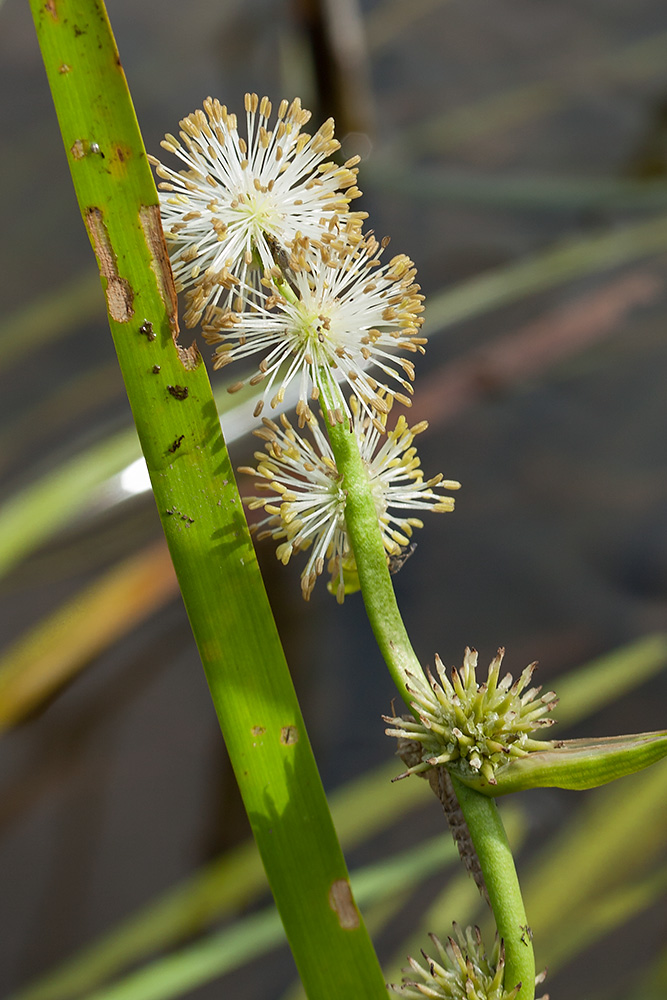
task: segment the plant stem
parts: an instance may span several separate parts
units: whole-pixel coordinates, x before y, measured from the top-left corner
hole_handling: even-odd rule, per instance
[[[413,650],[397,605],[378,524],[377,513],[355,434],[350,432],[349,420],[333,423],[326,412],[337,409],[338,387],[328,387],[322,408],[336,465],[347,494],[345,519],[356,561],[364,602],[375,637],[394,681],[407,705],[412,700],[409,690],[422,675],[422,668]],[[499,934],[505,945],[505,982],[510,988],[522,983],[517,1000],[534,1000],[535,964],[531,939],[515,866],[508,840],[494,801],[462,784],[452,774],[452,780],[482,868]]]
[[[337,409],[340,390],[333,384],[326,393],[322,410],[335,460],[346,494],[345,520],[354,554],[366,611],[378,645],[394,682],[407,706],[413,699],[408,688],[413,688],[422,676],[422,667],[413,649],[399,610],[389,572],[375,505],[356,437],[352,432],[347,417],[342,423],[331,421],[327,412]]]
[[[533,1000],[535,993],[535,963],[531,937],[512,853],[503,824],[494,800],[464,785],[452,773],[451,778],[481,866],[499,934],[504,943],[505,953],[505,986],[508,990],[521,983],[517,1000]]]
[[[322,408],[336,465],[346,492],[345,520],[354,554],[365,605],[374,634],[393,679],[407,704],[412,700],[409,690],[422,675],[422,669],[409,640],[395,597],[367,473],[361,457],[356,437],[351,431],[348,419],[335,423],[329,414],[340,408],[340,390],[330,382],[325,388]],[[530,934],[514,862],[505,831],[494,801],[464,785],[452,775],[452,780],[482,868],[499,934],[505,945],[505,983],[510,988],[522,983],[517,1000],[534,1000],[535,962]]]

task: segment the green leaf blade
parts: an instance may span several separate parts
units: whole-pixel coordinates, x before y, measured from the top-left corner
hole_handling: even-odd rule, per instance
[[[196,347],[185,349],[178,344],[173,282],[161,228],[157,194],[108,19],[102,0],[30,0],[80,209],[97,259],[114,341],[162,524],[232,764],[285,929],[308,994],[313,1000],[336,1000],[343,995],[386,996],[381,969],[349,888],[348,876],[257,563],[206,372]]]

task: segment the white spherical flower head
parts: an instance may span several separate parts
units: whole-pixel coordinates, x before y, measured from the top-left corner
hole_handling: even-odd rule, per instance
[[[311,440],[299,433],[282,414],[279,424],[265,418],[263,428],[255,432],[265,443],[265,452],[256,452],[257,467],[244,467],[238,471],[262,478],[255,486],[265,494],[245,499],[251,509],[263,508],[268,516],[253,527],[259,538],[272,537],[279,542],[276,555],[285,565],[296,551],[311,550],[301,578],[303,596],[307,600],[326,564],[332,579],[331,589],[341,604],[346,593],[345,574],[356,572],[345,519],[346,493],[327,438],[311,412],[307,422]],[[393,430],[386,434],[381,432],[352,398],[353,426],[372,491],[388,562],[409,547],[413,529],[424,525],[420,519],[402,514],[404,510],[428,509],[438,512],[453,511],[454,499],[441,491],[459,489],[459,482],[444,480],[440,474],[425,481],[413,443],[414,437],[426,428],[425,421],[409,429],[404,417],[400,416]]]
[[[425,340],[420,334],[424,299],[415,280],[416,271],[410,259],[402,254],[383,264],[380,258],[389,241],[378,242],[371,233],[361,237],[352,223],[337,219],[318,240],[300,239],[292,244],[287,264],[274,268],[264,280],[264,288],[244,312],[213,310],[203,328],[206,341],[216,346],[215,367],[261,352],[259,371],[248,380],[252,384],[266,383],[263,396],[254,413],[259,414],[268,396],[273,408],[283,402],[287,387],[297,378],[299,383],[298,416],[307,419],[310,401],[318,399],[333,377],[348,382],[370,416],[387,412],[390,396],[409,406],[415,364],[400,353],[424,353]],[[245,383],[237,381],[229,391],[240,389]],[[331,418],[343,420],[343,412],[338,410]]]
[[[245,94],[246,138],[239,137],[237,118],[216,100],[206,99],[202,108],[181,120],[180,140],[168,134],[160,145],[183,162],[187,169],[178,172],[149,156],[160,179],[161,212],[177,290],[187,290],[186,326],[195,326],[209,305],[231,304],[237,282],[257,286],[263,270],[274,266],[272,241],[288,245],[298,234],[315,237],[332,218],[348,212],[350,200],[361,194],[356,187],[357,156],[341,166],[327,160],[339,147],[331,118],[312,136],[301,131],[312,115],[297,100],[281,102],[274,126],[269,127],[273,108],[268,98]],[[363,213],[353,213],[359,221]]]

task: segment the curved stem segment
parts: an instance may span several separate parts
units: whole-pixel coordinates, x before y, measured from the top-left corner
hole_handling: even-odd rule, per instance
[[[511,849],[495,801],[466,786],[452,774],[451,779],[471,836],[484,876],[499,935],[505,943],[505,989],[512,989],[517,983],[522,983],[517,1000],[535,1000],[535,963],[531,937]]]
[[[408,686],[414,688],[422,673],[422,667],[412,647],[396,601],[368,476],[362,461],[356,436],[352,433],[347,418],[342,423],[331,421],[326,410],[334,411],[338,388],[331,389],[331,398],[324,401],[323,412],[335,461],[346,493],[345,519],[355,557],[365,607],[378,645],[393,679],[404,701],[409,705],[412,699]]]

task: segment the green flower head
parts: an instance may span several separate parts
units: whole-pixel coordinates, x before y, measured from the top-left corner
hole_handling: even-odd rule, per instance
[[[499,766],[533,751],[542,751],[551,747],[551,742],[531,738],[530,734],[540,728],[552,725],[555,720],[544,717],[558,701],[553,691],[540,696],[541,688],[528,688],[537,663],[530,664],[515,683],[510,673],[500,678],[504,649],[500,649],[490,665],[486,681],[480,685],[476,678],[477,651],[466,647],[462,669],[451,669],[451,682],[439,657],[435,657],[437,679],[427,667],[425,676],[411,678],[414,683],[410,690],[415,717],[383,717],[393,728],[385,730],[388,735],[420,744],[420,760],[401,776],[424,771],[431,767],[455,763],[483,776],[492,784],[496,784],[495,771]]]
[[[454,922],[452,935],[444,945],[437,936],[431,934],[430,938],[437,952],[437,960],[421,952],[426,965],[421,964],[412,958],[408,959],[410,966],[401,985],[390,984],[388,989],[399,996],[416,1000],[421,1000],[426,997],[436,1000],[514,1000],[522,985],[518,984],[511,989],[506,988],[504,982],[504,971],[505,967],[503,946],[497,937],[489,957],[484,950],[479,927],[467,927],[464,931]],[[536,977],[536,985],[546,977],[543,973]],[[549,1000],[546,996],[540,1000]]]

